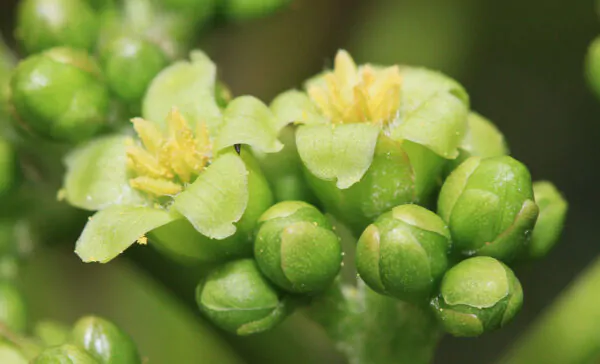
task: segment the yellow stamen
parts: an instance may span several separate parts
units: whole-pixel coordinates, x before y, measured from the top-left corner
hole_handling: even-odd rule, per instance
[[[143,235],[144,236],[142,236],[136,240],[137,243],[141,245],[147,245],[148,241],[148,238],[147,237]]]
[[[369,65],[357,67],[350,55],[344,51],[339,51],[334,61],[334,70],[324,75],[323,82],[310,86],[307,91],[309,96],[325,116],[335,124],[344,123],[369,122],[383,125],[393,121],[400,106],[400,95],[401,77],[399,68],[395,66],[379,70],[374,69]]]
[[[158,196],[170,196],[178,194],[182,190],[182,186],[178,184],[168,180],[158,179],[150,177],[144,176],[140,176],[129,180],[129,184],[134,188],[153,195]]]

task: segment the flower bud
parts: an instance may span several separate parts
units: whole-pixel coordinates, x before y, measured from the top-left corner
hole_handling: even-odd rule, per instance
[[[25,305],[25,301],[21,293],[13,284],[3,280],[0,284],[0,321],[10,329],[17,332],[23,332],[27,325],[27,313]]]
[[[447,175],[470,156],[477,156],[485,158],[506,155],[508,154],[508,148],[504,136],[492,122],[475,112],[471,112],[467,119],[467,127],[465,135],[459,147],[459,156],[455,159],[449,161],[447,168]]]
[[[439,296],[433,299],[431,304],[440,323],[447,332],[455,336],[468,337],[478,336],[486,332],[502,327],[512,320],[522,305],[523,295],[521,284],[510,268],[494,258],[488,257],[474,257],[463,261],[452,268],[445,274],[441,284]]]
[[[84,348],[98,363],[105,364],[133,364],[141,362],[136,346],[130,337],[113,323],[101,318],[92,316],[79,319],[74,326],[72,333],[72,342],[80,347]]]
[[[525,247],[529,240],[538,214],[538,208],[534,201],[530,173],[524,165],[508,156],[489,158],[471,157],[463,163],[447,178],[440,192],[438,203],[438,213],[448,225],[452,236],[454,249],[464,255],[487,255],[506,261],[510,260]]]
[[[415,303],[424,303],[431,297],[432,291],[443,275],[449,265],[447,255],[451,247],[451,239],[449,231],[442,219],[432,212],[420,206],[408,204],[396,207],[381,216],[363,232],[358,242],[356,256],[356,264],[359,275],[372,289],[382,294],[393,296],[403,300]]]
[[[106,45],[100,52],[100,58],[106,81],[113,94],[122,100],[128,103],[140,102],[143,97],[148,86],[152,80],[167,64],[167,58],[162,49],[153,43],[138,37],[130,36],[123,36],[113,40]]]
[[[106,121],[109,107],[109,97],[107,88],[100,78],[100,72],[95,62],[87,53],[69,48],[54,48],[46,52],[28,57],[17,66],[11,80],[11,103],[17,120],[25,129],[47,138],[59,141],[79,141],[90,137],[100,130]]]
[[[196,291],[196,300],[200,310],[205,315],[216,325],[222,329],[240,335],[248,335],[265,331],[274,327],[282,321],[291,310],[290,303],[284,299],[281,295],[261,274],[254,260],[244,259],[227,263],[219,267],[209,274],[204,281],[199,284]]]
[[[535,259],[545,256],[558,240],[561,234],[566,216],[568,205],[565,199],[551,182],[543,181],[533,183],[533,189],[536,203],[539,207],[539,216],[533,231],[531,241],[528,247],[528,256]]]
[[[84,350],[72,344],[66,344],[61,346],[48,348],[44,351],[32,361],[32,364],[98,364],[98,362]]]
[[[274,205],[263,214],[259,220],[259,226],[254,247],[255,258],[262,273],[278,286],[293,293],[314,293],[325,290],[333,281],[341,268],[342,254],[339,239],[332,229],[331,225],[322,213],[311,205],[300,201],[286,201]]]
[[[54,47],[63,46],[76,48],[90,51],[94,47],[98,33],[99,23],[99,17],[85,0],[22,0],[19,5],[17,19],[17,27],[15,36],[27,54],[37,53]]]

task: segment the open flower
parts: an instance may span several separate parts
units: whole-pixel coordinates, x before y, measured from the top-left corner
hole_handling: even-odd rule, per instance
[[[281,123],[299,123],[296,133],[296,144],[301,161],[306,168],[308,181],[315,193],[327,208],[343,220],[356,227],[358,232],[384,212],[395,206],[407,203],[426,204],[430,202],[441,177],[441,172],[445,162],[458,156],[458,149],[466,130],[469,105],[467,93],[457,82],[439,73],[423,69],[404,66],[381,67],[372,65],[357,66],[347,52],[339,51],[335,59],[333,70],[325,72],[307,81],[306,92],[293,90],[285,92],[274,100],[271,107]]]
[[[149,240],[161,250],[179,258],[206,261],[213,261],[252,254],[251,236],[257,219],[272,203],[272,195],[267,183],[249,150],[245,148],[238,154],[232,147],[237,144],[246,144],[257,150],[268,153],[279,151],[283,145],[277,140],[278,130],[274,116],[266,105],[253,97],[245,96],[234,99],[223,110],[218,106],[215,97],[215,66],[203,53],[193,51],[190,62],[178,62],[162,71],[153,81],[144,100],[144,117],[131,120],[138,138],[120,135],[98,138],[74,150],[66,158],[67,171],[61,196],[74,206],[90,210],[100,210],[90,219],[76,245],[76,253],[85,261],[108,262],[135,242],[146,244]]]

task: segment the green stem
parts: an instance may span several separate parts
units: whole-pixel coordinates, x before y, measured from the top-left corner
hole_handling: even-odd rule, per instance
[[[0,338],[2,338],[16,347],[26,358],[30,360],[36,357],[42,351],[42,347],[33,341],[20,335],[13,332],[4,324],[0,322]]]
[[[561,296],[523,336],[517,340],[517,343],[500,362],[504,364],[537,363],[555,364],[564,363],[586,363],[600,354],[600,304],[600,257],[581,274]]]
[[[357,287],[338,284],[327,293],[313,302],[310,308],[311,317],[322,325],[335,343],[338,350],[343,353],[351,364],[359,364],[368,363],[372,364],[405,363],[418,364],[431,362],[435,348],[441,334],[435,319],[426,308],[419,307],[374,293],[360,281]]]

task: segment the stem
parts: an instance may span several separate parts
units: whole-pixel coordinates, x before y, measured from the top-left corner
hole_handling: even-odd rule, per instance
[[[537,363],[555,364],[566,363],[586,363],[600,354],[600,307],[600,258],[599,258],[579,276],[552,306],[550,306],[532,328],[519,339],[516,344],[500,362],[504,364]]]
[[[16,347],[26,358],[30,360],[36,357],[42,351],[42,347],[33,341],[15,333],[7,327],[4,323],[0,322],[0,338],[4,339]]]
[[[426,308],[419,307],[377,294],[360,282],[357,287],[345,286],[338,284],[327,293],[313,302],[310,311],[311,317],[321,324],[336,344],[337,349],[345,355],[351,364],[390,364],[406,363],[417,364],[430,362],[441,333],[434,318]]]

